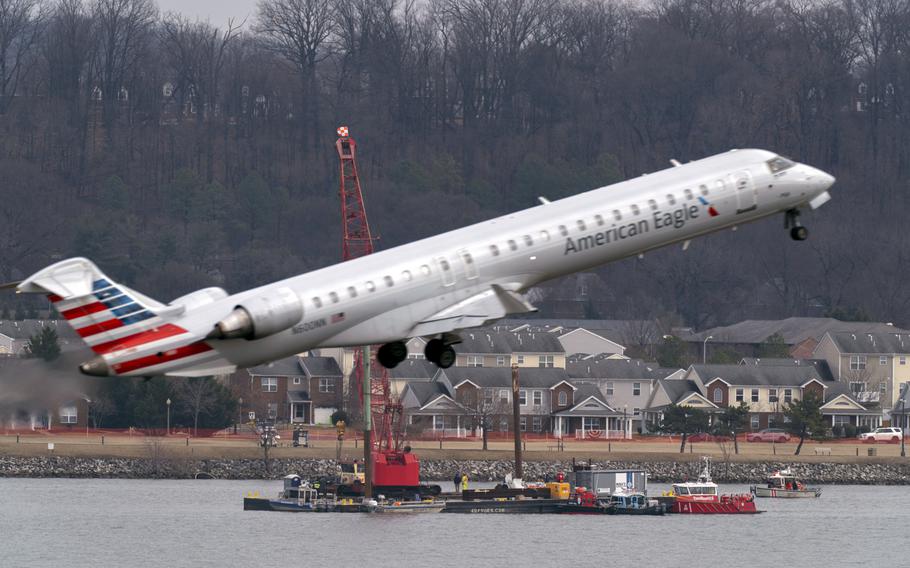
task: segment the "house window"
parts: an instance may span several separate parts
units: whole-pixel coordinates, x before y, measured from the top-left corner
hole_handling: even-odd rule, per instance
[[[640,408],[636,407],[634,408],[633,409],[633,415],[636,416],[640,414]]]
[[[524,364],[524,355],[517,355],[516,357],[516,361],[518,365],[520,365]]]
[[[605,395],[608,396],[613,396],[614,394],[614,383],[612,382],[607,382],[606,384],[605,391]]]
[[[751,402],[755,403],[759,402],[759,389],[751,389]]]
[[[550,368],[554,367],[554,356],[550,355],[543,355],[539,357],[539,368]]]
[[[532,418],[532,430],[535,432],[540,432],[542,428],[542,422],[541,417],[537,416],[536,416]]]
[[[533,391],[533,404],[536,406],[542,406],[543,392],[538,390],[534,390],[536,391]]]
[[[501,367],[506,366],[506,357],[502,355],[498,355],[496,358],[496,363],[498,367]]]
[[[76,424],[78,419],[77,407],[74,405],[60,407],[59,412],[59,420],[61,424]]]
[[[335,382],[334,378],[327,378],[323,377],[319,379],[319,392],[324,393],[333,393],[335,390]]]
[[[433,426],[434,430],[445,430],[445,425],[444,416],[434,415],[434,422]]]
[[[268,403],[268,415],[270,419],[275,420],[278,415],[278,403]]]
[[[788,404],[792,402],[792,389],[784,389],[784,402]]]
[[[602,418],[597,417],[583,417],[583,428],[586,430],[599,430],[603,428]]]
[[[641,383],[637,382],[636,382],[634,383],[633,384],[633,396],[640,396],[641,392]]]
[[[278,388],[278,379],[275,377],[261,377],[261,388],[263,392],[277,392]]]
[[[527,404],[527,391],[523,390],[519,390],[519,402],[520,406],[526,406]]]
[[[293,379],[293,383],[294,385],[298,385],[301,384],[301,377],[294,377]]]
[[[760,425],[759,416],[754,414],[750,416],[750,426],[752,430],[756,430],[759,429]]]
[[[778,402],[778,397],[777,390],[776,388],[773,388],[769,389],[769,402],[774,403]]]
[[[466,365],[469,367],[483,367],[483,357],[476,355],[468,355],[466,358]]]
[[[861,393],[866,391],[866,383],[859,381],[850,382],[850,389],[852,393],[857,394]]]
[[[850,357],[850,370],[864,370],[866,367],[866,355],[854,355]]]
[[[879,364],[882,365],[887,365],[888,361],[887,360],[887,356],[880,356],[879,359]]]
[[[565,406],[568,404],[567,399],[567,394],[565,391],[561,391],[558,396],[558,405],[561,406]]]
[[[503,389],[499,391],[499,397],[501,402],[506,403],[509,401],[509,391],[504,389]]]
[[[721,388],[715,388],[713,392],[713,402],[716,403],[722,403],[723,401],[723,392]]]
[[[879,388],[881,396],[883,397],[886,395],[887,391],[887,383],[885,382],[881,382]]]
[[[520,431],[524,432],[526,431],[527,423],[527,418],[523,416],[521,417],[520,418]]]
[[[736,389],[735,394],[735,398],[736,402],[744,402],[744,389],[739,388],[741,389]]]
[[[484,389],[484,404],[488,407],[493,406],[494,394],[492,389]]]
[[[899,359],[899,364],[902,365],[906,365],[906,356],[900,356]]]

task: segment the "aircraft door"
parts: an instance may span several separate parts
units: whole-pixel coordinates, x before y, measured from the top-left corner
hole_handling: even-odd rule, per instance
[[[737,214],[743,213],[757,209],[757,191],[751,175],[748,171],[742,171],[732,175],[734,188],[735,188],[737,203]]]

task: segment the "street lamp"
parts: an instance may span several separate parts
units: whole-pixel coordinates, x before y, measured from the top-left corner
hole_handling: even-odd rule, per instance
[[[629,425],[628,410],[628,406],[627,403],[624,407],[623,412],[624,422],[623,426],[624,430],[624,434],[623,438],[625,439],[627,438],[627,434],[631,429]]]
[[[170,398],[166,398],[167,414],[167,422],[166,435],[169,435],[170,431],[170,410],[171,404],[172,402]]]
[[[239,425],[242,421],[242,412],[243,398],[239,396],[238,401],[238,420],[235,424],[234,433],[237,434]]]
[[[704,339],[703,344],[703,365],[706,364],[706,346],[707,342],[711,339],[713,339],[713,335],[709,335]]]
[[[901,457],[906,457],[905,444],[904,440],[905,436],[907,417],[905,413],[905,408],[907,392],[907,385],[902,390],[900,399],[901,417]]]

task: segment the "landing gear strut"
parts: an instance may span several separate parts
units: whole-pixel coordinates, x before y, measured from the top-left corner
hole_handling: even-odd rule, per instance
[[[456,353],[452,346],[443,339],[432,339],[425,345],[425,353],[426,359],[435,364],[441,368],[449,368],[455,363],[456,357]]]
[[[406,343],[399,341],[383,344],[377,351],[377,360],[383,367],[391,369],[395,367],[407,358],[408,353]]]
[[[785,212],[785,228],[790,228],[790,235],[793,240],[799,241],[803,241],[807,239],[809,234],[808,229],[802,226],[799,219],[800,213],[798,209],[791,209]]]

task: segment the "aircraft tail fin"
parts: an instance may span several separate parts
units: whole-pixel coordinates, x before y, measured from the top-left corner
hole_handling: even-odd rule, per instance
[[[45,293],[57,310],[92,349],[99,354],[107,354],[115,343],[119,348],[128,339],[154,329],[156,334],[173,335],[186,332],[182,329],[171,325],[163,325],[159,312],[166,308],[162,304],[111,280],[90,260],[83,258],[71,258],[42,269],[19,284],[17,290],[24,293]]]

